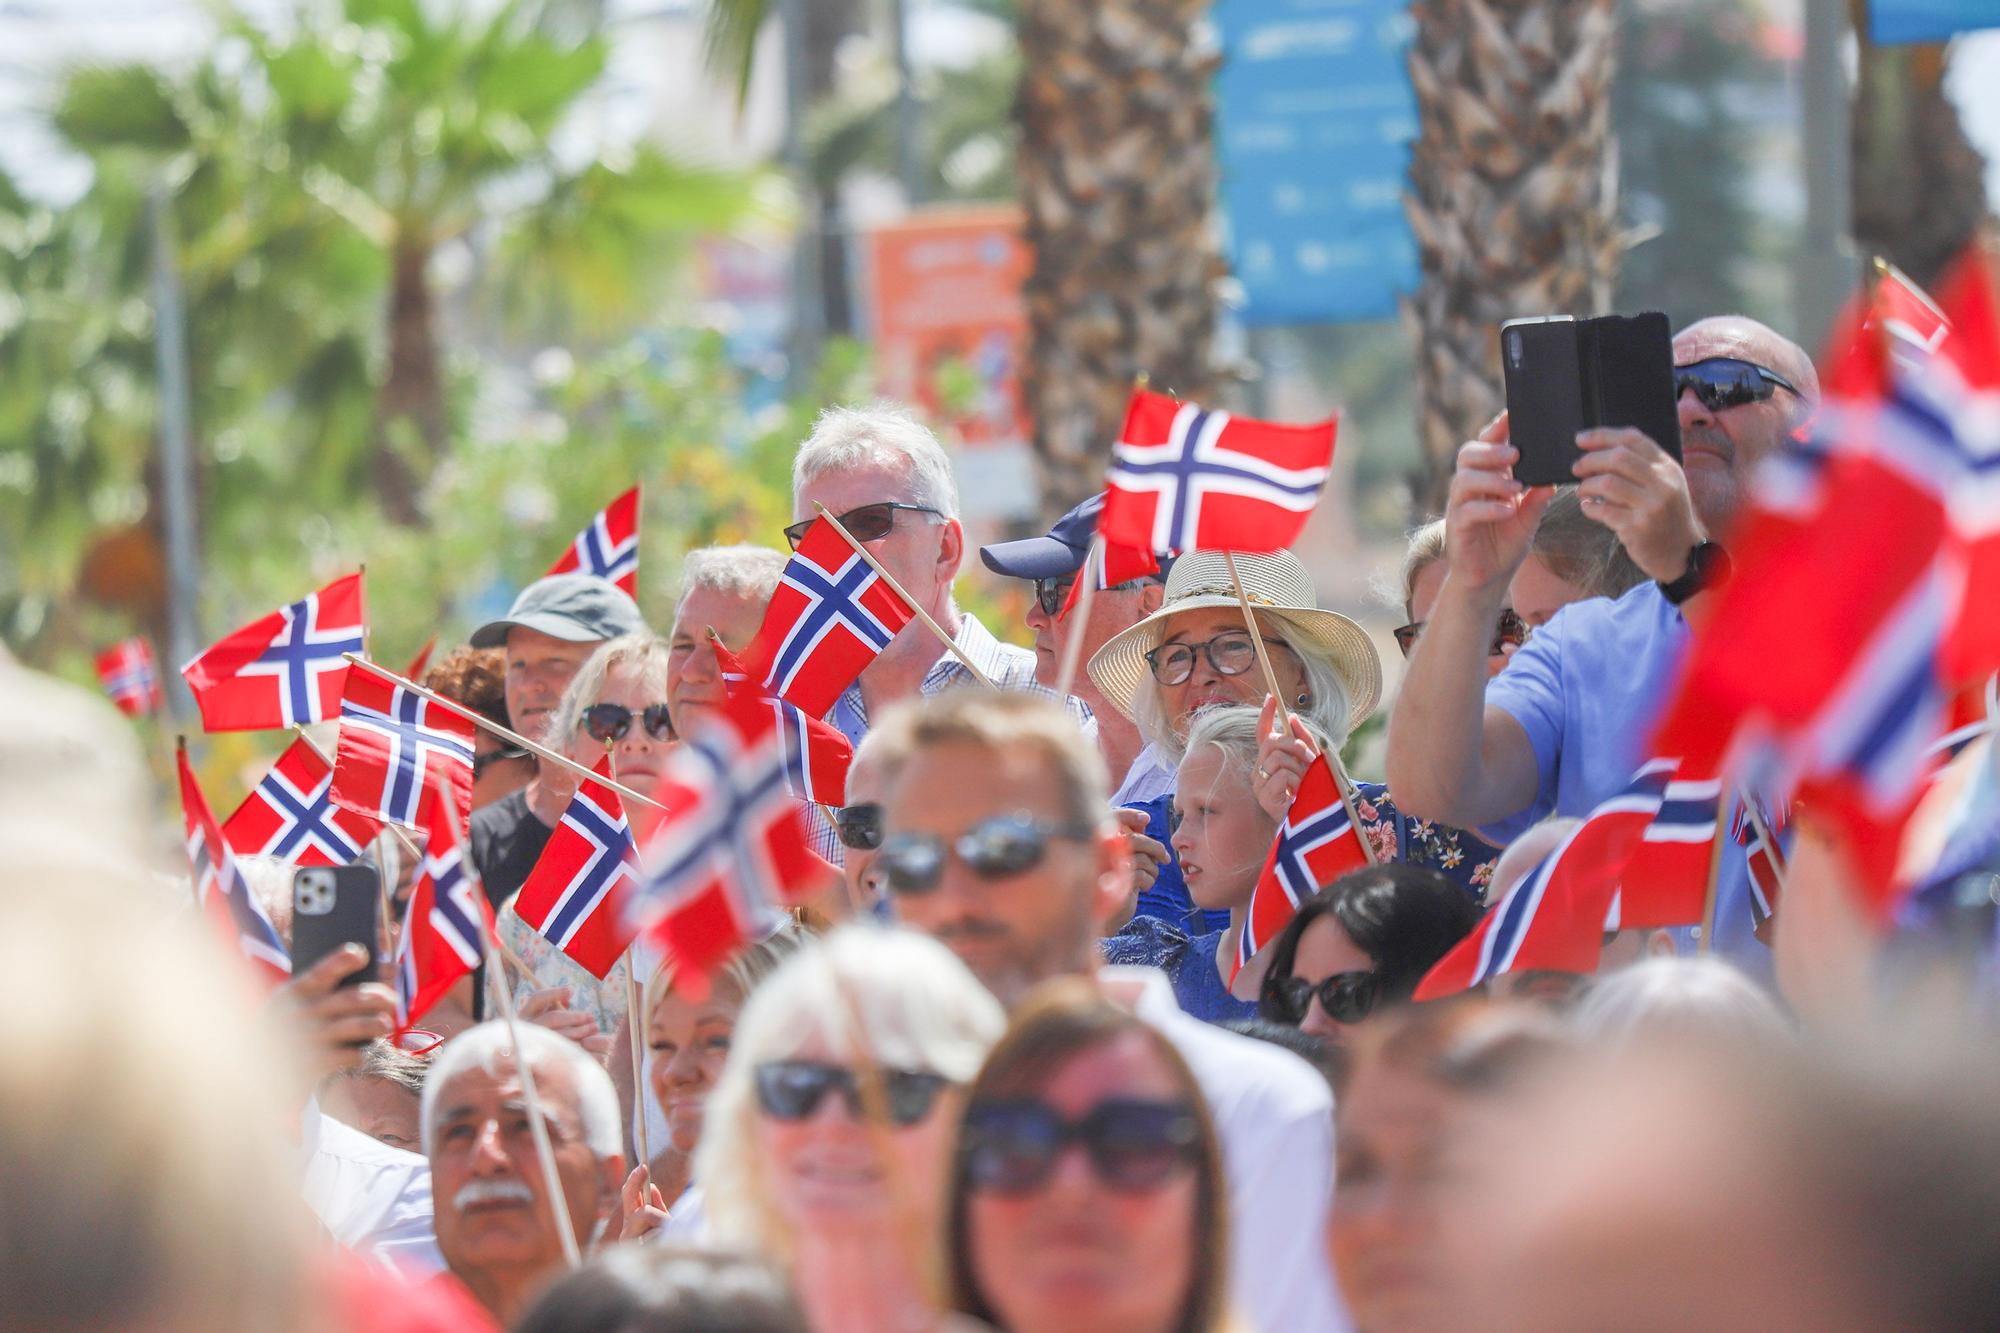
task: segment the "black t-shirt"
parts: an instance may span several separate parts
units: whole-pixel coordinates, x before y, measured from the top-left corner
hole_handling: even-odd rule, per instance
[[[524,884],[554,832],[529,809],[524,788],[474,811],[470,823],[471,858],[486,894],[496,911]]]

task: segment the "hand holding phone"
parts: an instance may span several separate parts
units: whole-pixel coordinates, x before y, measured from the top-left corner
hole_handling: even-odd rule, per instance
[[[1672,336],[1665,314],[1655,311],[1629,317],[1610,315],[1580,320],[1567,316],[1511,320],[1501,326],[1500,345],[1512,444],[1520,452],[1512,473],[1527,486],[1560,485],[1579,480],[1574,470],[1582,454],[1577,437],[1586,430],[1623,427],[1637,429],[1677,463],[1680,457],[1679,423],[1674,391]]]
[[[352,987],[377,978],[379,962],[377,952],[381,920],[381,894],[378,870],[368,864],[300,867],[294,874],[291,956],[295,975],[309,971],[321,960],[348,944],[358,945],[366,952],[364,965],[339,983]]]

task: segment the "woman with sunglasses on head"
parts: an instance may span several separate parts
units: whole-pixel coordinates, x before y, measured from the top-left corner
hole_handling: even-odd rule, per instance
[[[787,1270],[815,1333],[912,1333],[947,1327],[929,1291],[952,1135],[965,1086],[1006,1023],[998,1004],[948,949],[923,935],[868,925],[848,925],[786,962],[755,994],[740,1017],[727,1063],[712,1095],[695,1166],[708,1213],[703,1243],[761,1254]]]
[[[1010,1333],[1212,1333],[1237,1326],[1225,1312],[1230,1261],[1226,1195],[1218,1137],[1194,1076],[1168,1038],[1078,979],[1048,982],[1023,1002],[968,1093],[951,1174],[948,1264],[954,1309]]]
[[[1477,925],[1483,913],[1478,903],[1440,873],[1419,867],[1390,864],[1350,872],[1309,899],[1263,953],[1269,956],[1260,988],[1259,1014],[1268,1020],[1298,1027],[1333,1044],[1344,1043],[1352,1029],[1386,1007],[1407,1002],[1426,972]]]

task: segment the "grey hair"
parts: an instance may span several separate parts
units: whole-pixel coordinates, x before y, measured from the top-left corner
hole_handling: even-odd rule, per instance
[[[771,548],[748,544],[696,548],[686,553],[682,563],[681,602],[698,589],[706,589],[748,601],[768,603],[779,583],[788,557]]]
[[[1200,709],[1191,717],[1185,741],[1183,759],[1205,746],[1211,746],[1220,751],[1234,770],[1247,774],[1253,770],[1262,738],[1258,726],[1260,708],[1248,705],[1219,705]],[[1308,729],[1313,732],[1315,742],[1324,748],[1325,738],[1311,722],[1307,721]]]
[[[800,447],[793,462],[793,512],[803,519],[802,496],[807,485],[828,472],[868,465],[889,465],[905,470],[908,488],[906,495],[882,497],[929,506],[950,519],[958,516],[958,494],[948,458],[935,435],[904,406],[882,400],[865,408],[845,407],[829,408],[820,415],[809,438]]]
[[[1307,703],[1301,706],[1293,700],[1285,700],[1288,710],[1303,720],[1323,750],[1339,750],[1349,736],[1351,704],[1346,683],[1323,652],[1281,616],[1258,610],[1258,625],[1291,648],[1301,664],[1305,675]],[[1143,681],[1133,697],[1133,718],[1142,736],[1168,762],[1177,766],[1187,749],[1186,736],[1177,733],[1165,709],[1159,685],[1150,679]]]
[[[548,1029],[532,1023],[518,1023],[522,1049],[532,1070],[564,1069],[576,1093],[583,1140],[599,1162],[622,1155],[622,1127],[618,1096],[606,1069],[583,1048]],[[514,1047],[507,1021],[492,1020],[474,1026],[444,1044],[433,1059],[423,1088],[420,1117],[423,1151],[427,1157],[434,1149],[435,1122],[443,1092],[454,1079],[475,1067],[498,1078],[502,1060],[513,1061]],[[548,1107],[550,1083],[537,1082],[538,1099]]]
[[[596,701],[613,666],[631,666],[643,672],[656,689],[660,702],[665,700],[670,647],[668,640],[650,630],[641,630],[606,641],[587,659],[571,680],[551,717],[546,734],[538,740],[552,748],[566,753],[581,722],[584,710]]]
[[[752,996],[736,1024],[726,1065],[707,1101],[702,1141],[696,1151],[693,1178],[703,1186],[712,1241],[725,1248],[741,1248],[785,1262],[792,1252],[791,1239],[770,1196],[756,1139],[758,1112],[754,1082],[757,1066],[822,1046],[832,1061],[872,1061],[888,1067],[934,1072],[961,1086],[970,1082],[1007,1023],[1001,1007],[950,949],[928,937],[903,929],[850,923],[786,961]]]
[[[1416,584],[1425,570],[1447,556],[1445,519],[1437,518],[1415,529],[1408,536],[1408,544],[1399,569],[1400,600],[1395,603],[1405,615],[1414,617],[1412,606]]]
[[[1579,1002],[1570,1019],[1575,1032],[1589,1043],[1607,1046],[1654,1042],[1663,1037],[1689,1037],[1741,1045],[1783,1041],[1791,1034],[1786,1019],[1772,999],[1734,967],[1719,958],[1664,956],[1640,961],[1595,983]]]
[[[361,1061],[358,1065],[336,1072],[322,1081],[322,1088],[343,1080],[378,1079],[392,1084],[414,1095],[422,1094],[429,1068],[428,1062],[385,1039],[378,1038],[367,1043],[362,1049]]]

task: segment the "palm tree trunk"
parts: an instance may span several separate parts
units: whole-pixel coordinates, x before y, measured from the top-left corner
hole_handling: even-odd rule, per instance
[[[387,374],[378,399],[376,437],[371,471],[385,514],[393,521],[410,527],[425,521],[419,495],[423,477],[445,449],[448,435],[444,390],[436,333],[436,306],[427,278],[430,247],[400,238],[393,249]]]
[[[1210,84],[1215,62],[1194,40],[1194,26],[1208,8],[1207,0],[1023,0],[1018,25],[1023,72],[1015,109],[1020,131],[1018,166],[1026,238],[1034,259],[1024,292],[1029,329],[1023,388],[1032,427],[1044,518],[1051,519],[1097,489],[1136,375],[1144,371],[1154,387],[1189,397],[1212,397],[1216,284],[1226,272],[1210,217],[1216,186]]]
[[[1853,230],[1858,245],[1893,262],[1921,285],[1931,286],[1972,239],[1989,214],[1985,189],[1985,163],[1978,149],[1968,140],[1956,109],[1942,91],[1947,52],[1942,45],[1874,45],[1867,40],[1865,25],[1856,26],[1861,50],[1853,120]]]
[[[1612,0],[1413,0],[1416,33],[1408,60],[1421,120],[1405,203],[1419,253],[1422,285],[1404,309],[1417,337],[1419,424],[1423,468],[1411,487],[1419,512],[1442,513],[1457,450],[1504,405],[1495,328],[1512,316],[1597,313],[1609,304],[1618,258],[1616,147],[1609,123],[1616,32]]]

